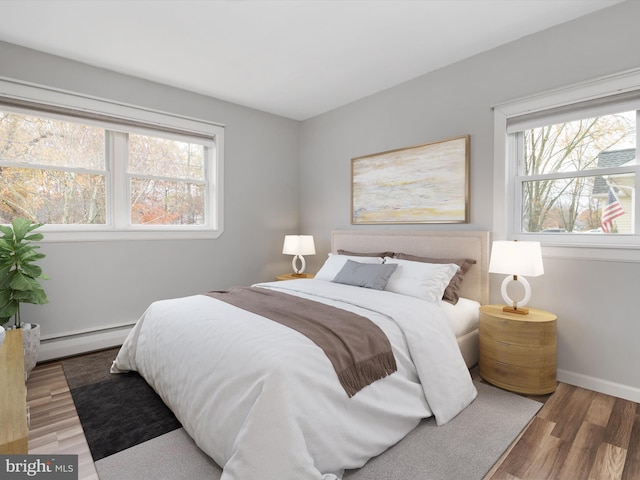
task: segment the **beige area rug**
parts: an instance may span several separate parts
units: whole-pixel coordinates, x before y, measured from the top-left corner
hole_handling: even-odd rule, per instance
[[[467,480],[482,479],[489,470],[542,406],[541,403],[480,383],[475,382],[479,395],[472,404],[448,424],[437,428],[433,419],[426,419],[399,443],[379,456],[372,459],[361,469],[346,471],[344,480]],[[101,480],[220,480],[221,468],[198,448],[181,428],[97,461],[96,467]]]

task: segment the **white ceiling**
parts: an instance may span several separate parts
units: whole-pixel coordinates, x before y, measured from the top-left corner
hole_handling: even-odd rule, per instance
[[[306,119],[508,42],[615,4],[621,0],[288,0],[0,0],[0,40],[192,91],[298,120]]]

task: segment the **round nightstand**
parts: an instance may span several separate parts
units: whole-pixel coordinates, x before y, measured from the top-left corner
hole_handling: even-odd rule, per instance
[[[501,305],[486,305],[480,307],[479,330],[479,372],[482,378],[493,385],[518,393],[529,394],[548,394],[556,390],[557,348],[557,318],[554,314],[541,310],[531,308],[527,315],[504,312]]]
[[[276,280],[283,280],[302,279],[307,279],[314,278],[315,274],[311,274],[305,273],[299,274],[290,273],[286,274],[281,274],[276,276]]]

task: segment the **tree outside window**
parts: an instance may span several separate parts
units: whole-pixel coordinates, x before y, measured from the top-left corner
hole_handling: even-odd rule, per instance
[[[210,147],[190,141],[153,135],[123,132],[66,120],[0,111],[0,223],[9,223],[13,217],[25,217],[37,222],[49,225],[109,225],[116,213],[117,205],[128,205],[125,216],[127,225],[158,225],[197,226],[206,224],[207,162],[211,157]],[[117,191],[128,191],[128,202],[113,197],[113,184],[123,177],[127,183]],[[125,149],[114,147],[112,140],[125,145]],[[115,176],[116,171],[125,172]]]
[[[635,173],[629,167],[636,164],[636,110],[617,114],[600,116],[524,130],[515,134],[519,147],[519,172],[517,178],[522,202],[521,217],[521,232],[534,233],[633,233],[633,206],[635,199]],[[608,218],[607,211],[611,204],[611,195],[619,204],[618,215],[612,220],[611,228],[602,228],[608,226],[602,220]]]

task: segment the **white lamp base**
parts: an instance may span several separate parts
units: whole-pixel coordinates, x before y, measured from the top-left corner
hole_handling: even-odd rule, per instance
[[[295,255],[292,260],[292,266],[294,273],[294,275],[298,276],[302,276],[303,273],[306,267],[306,262],[303,256],[301,255]],[[300,266],[298,269],[298,260],[300,260]]]
[[[530,309],[523,308],[529,301],[531,297],[531,288],[529,282],[523,276],[509,275],[503,281],[501,287],[501,294],[507,306],[503,307],[503,311],[512,313],[523,314],[528,314]],[[522,300],[518,301],[513,300],[509,297],[507,289],[508,285],[512,282],[519,282],[523,285],[524,291],[524,297]]]

